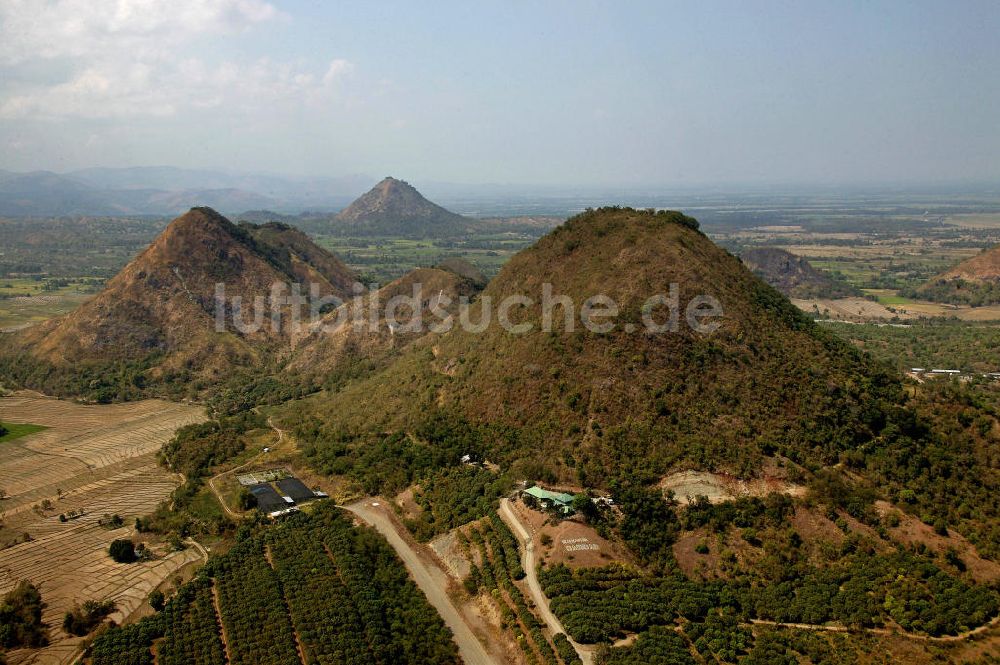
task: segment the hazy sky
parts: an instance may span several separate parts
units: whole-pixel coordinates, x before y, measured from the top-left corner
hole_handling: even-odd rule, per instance
[[[417,181],[571,184],[836,183],[989,180],[1000,179],[1000,1],[966,2],[747,2],[289,2],[257,0],[58,0],[0,0],[0,168],[65,170],[89,166],[169,165],[315,175],[392,174]]]

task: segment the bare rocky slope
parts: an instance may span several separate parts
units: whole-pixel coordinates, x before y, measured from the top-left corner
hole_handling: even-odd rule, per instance
[[[289,350],[292,332],[287,325],[290,309],[286,306],[269,307],[272,286],[298,284],[305,295],[313,284],[321,296],[348,298],[355,275],[341,262],[294,228],[279,224],[237,226],[210,208],[195,208],[171,222],[161,235],[108,283],[102,292],[68,315],[51,320],[1,341],[3,356],[21,383],[61,393],[87,394],[84,379],[106,381],[110,366],[119,374],[126,372],[139,388],[150,382],[211,383],[225,380],[235,367],[261,365]],[[235,325],[234,296],[243,299],[242,321],[253,322],[252,303],[260,298],[268,313],[259,330],[241,330]],[[224,284],[226,299],[224,330],[217,329],[216,284]],[[271,326],[270,312],[279,311],[283,317],[281,326]],[[72,376],[72,386],[58,383],[62,375]]]

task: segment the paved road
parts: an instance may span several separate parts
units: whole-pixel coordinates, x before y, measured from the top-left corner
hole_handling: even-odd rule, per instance
[[[534,546],[531,536],[514,511],[509,500],[505,498],[500,501],[499,515],[512,530],[522,545],[522,567],[526,575],[525,579],[537,610],[552,634],[565,633],[585,665],[591,665],[594,661],[594,648],[582,645],[572,640],[559,620],[549,608],[549,603],[542,590],[537,575]]]
[[[430,571],[418,554],[398,532],[393,522],[378,508],[372,505],[373,501],[369,499],[343,507],[377,530],[380,534],[384,536],[402,560],[417,585],[424,593],[431,604],[438,612],[452,632],[462,658],[466,665],[499,665],[499,662],[492,658],[464,620],[442,586],[436,583]]]

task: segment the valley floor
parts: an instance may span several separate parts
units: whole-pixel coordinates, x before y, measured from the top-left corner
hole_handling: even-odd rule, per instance
[[[5,422],[23,422],[46,426],[43,431],[0,444],[0,478],[7,496],[0,505],[3,516],[0,544],[0,594],[6,593],[22,578],[39,585],[46,606],[43,618],[49,626],[50,646],[38,652],[14,652],[8,655],[9,663],[64,663],[73,661],[80,639],[64,634],[60,628],[64,612],[87,600],[115,600],[118,610],[110,617],[119,623],[143,605],[149,592],[184,566],[204,558],[196,547],[176,552],[157,551],[154,560],[132,564],[114,564],[106,550],[113,539],[133,537],[135,518],[152,512],[179,484],[179,478],[160,467],[155,455],[178,427],[206,419],[201,408],[155,400],[119,405],[82,405],[24,392],[0,399],[0,414]],[[119,529],[98,524],[108,515],[119,515],[124,523]]]

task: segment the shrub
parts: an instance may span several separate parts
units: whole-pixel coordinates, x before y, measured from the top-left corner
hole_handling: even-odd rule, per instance
[[[111,544],[109,548],[109,553],[113,560],[118,563],[131,563],[137,561],[135,546],[130,539],[116,539]]]

